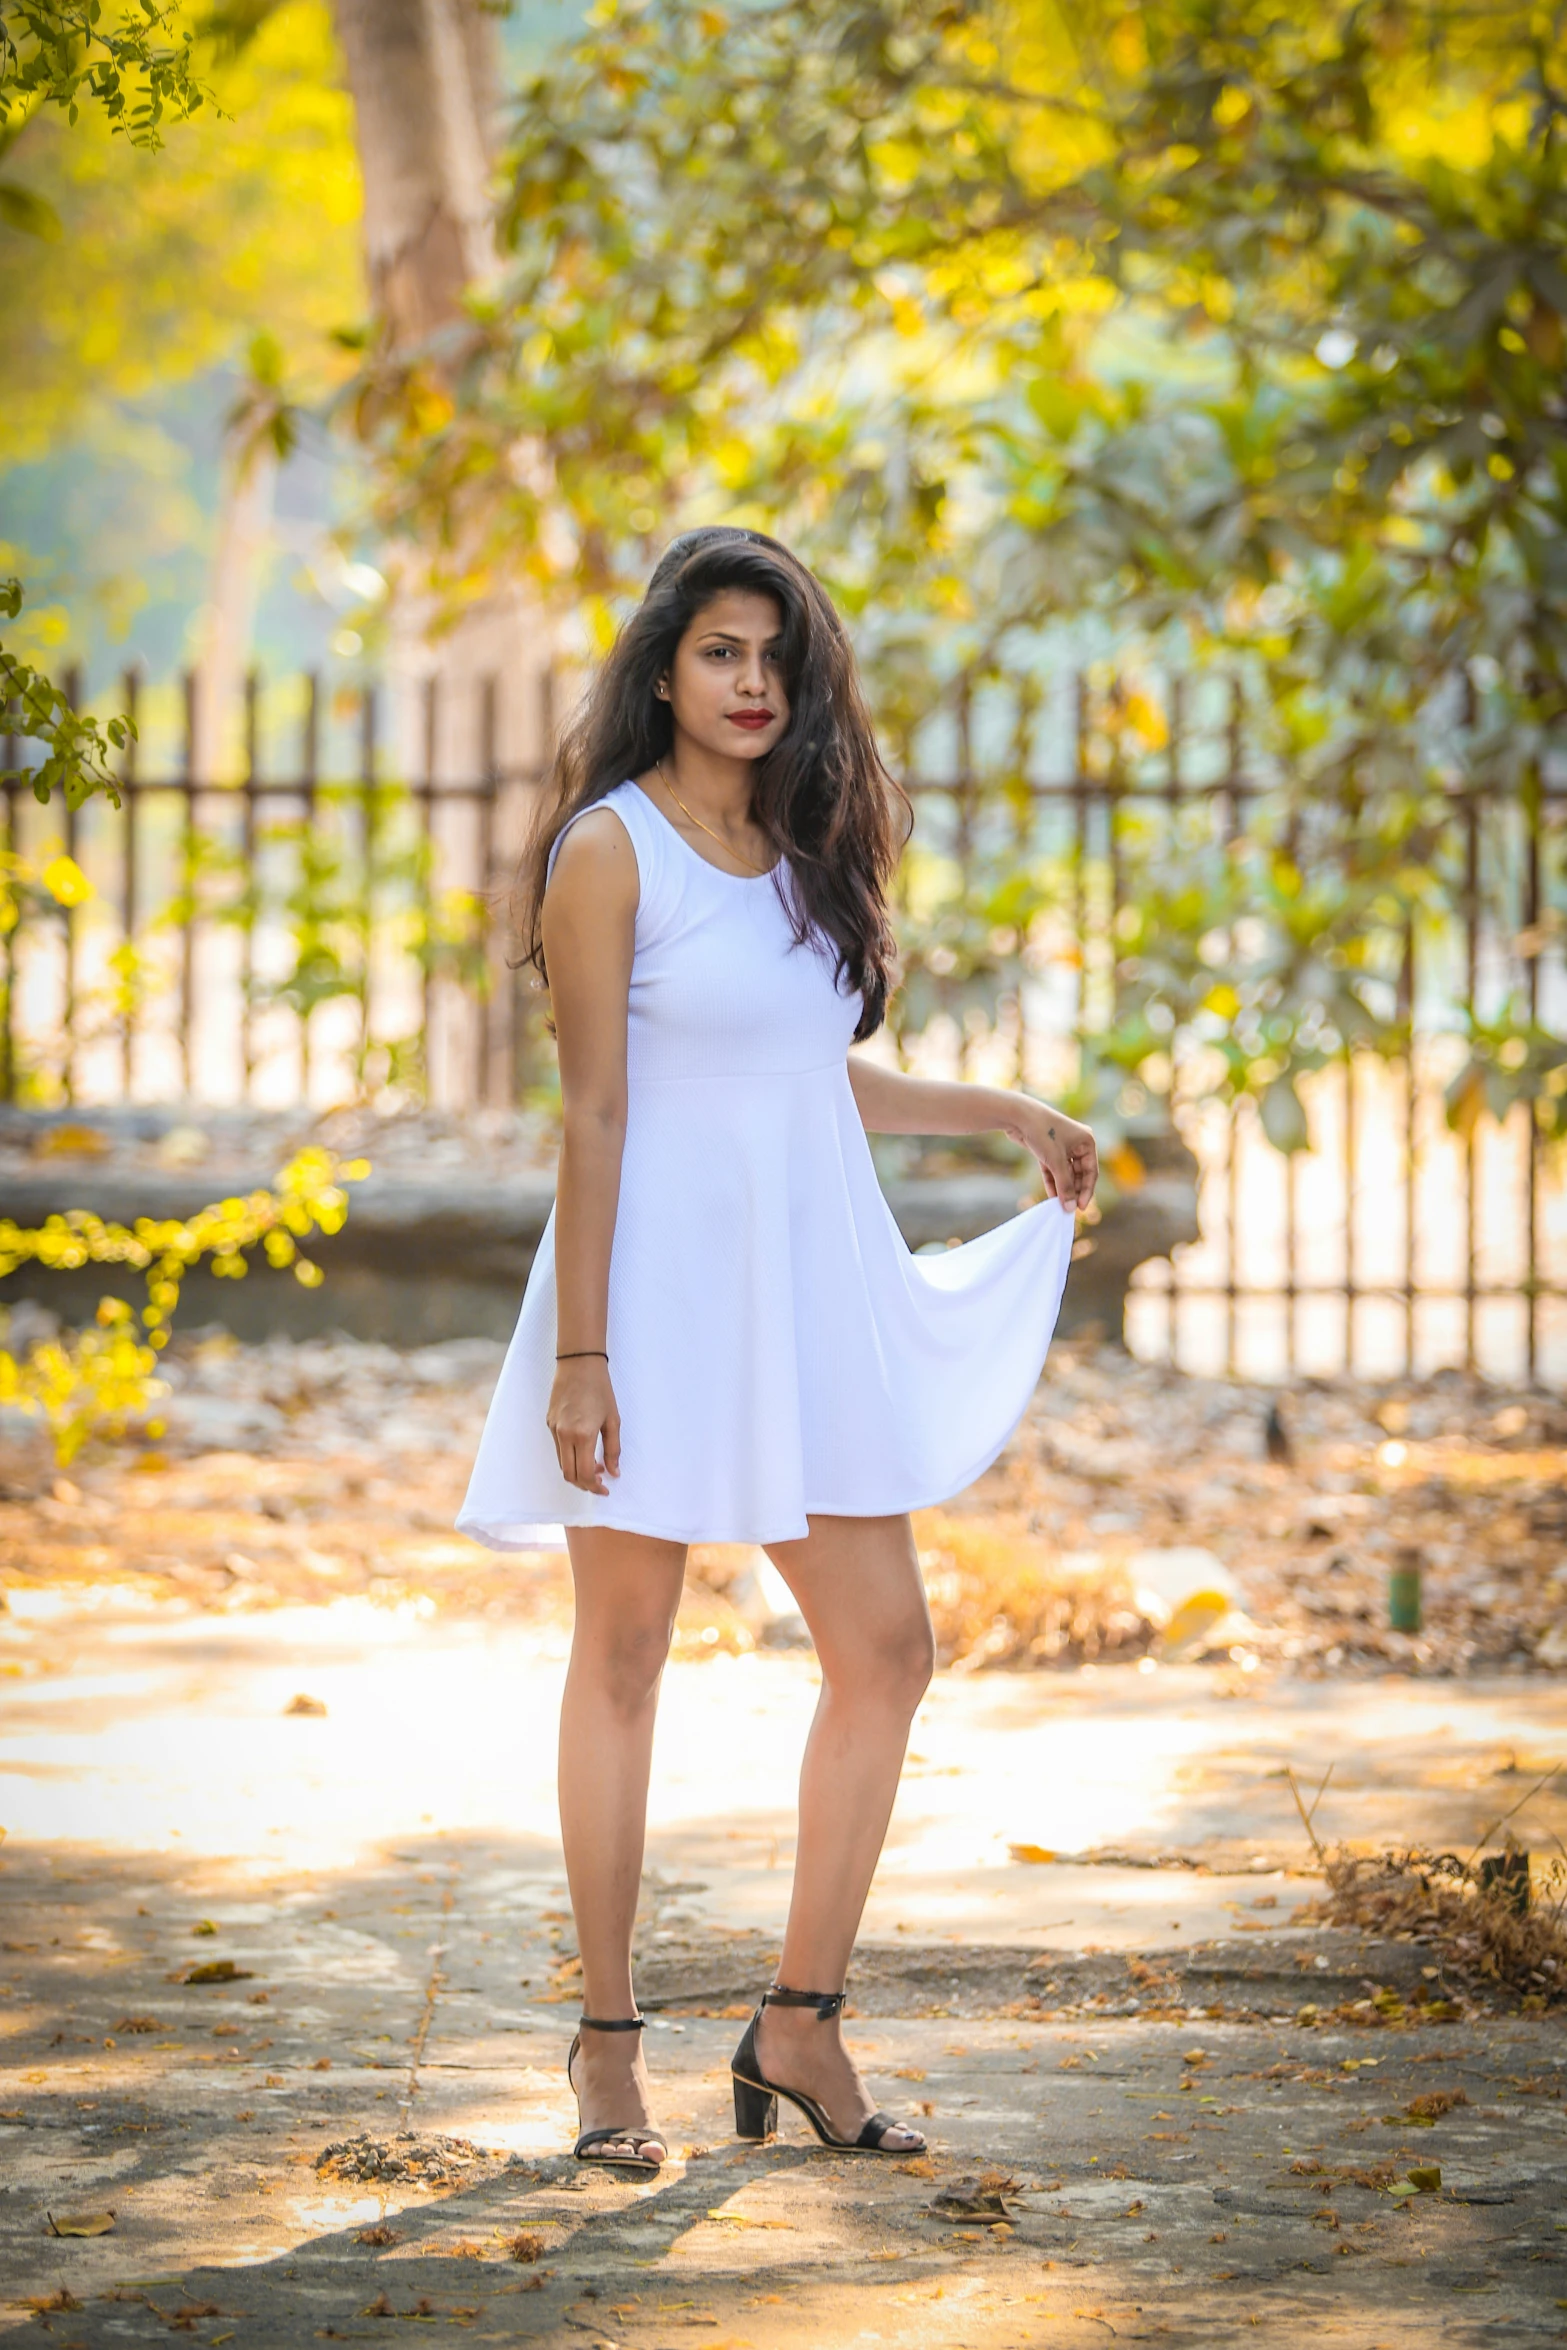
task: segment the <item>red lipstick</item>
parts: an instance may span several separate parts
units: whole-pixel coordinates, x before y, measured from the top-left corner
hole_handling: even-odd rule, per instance
[[[746,710],[727,714],[729,722],[749,730],[760,730],[774,723],[774,713],[769,710]]]

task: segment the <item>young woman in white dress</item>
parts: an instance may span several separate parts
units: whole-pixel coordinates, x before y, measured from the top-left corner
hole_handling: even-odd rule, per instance
[[[691,1541],[761,1544],[795,1594],[821,1660],[821,1693],[801,1772],[796,1867],[778,1974],[734,2059],[737,2128],[763,2137],[786,2097],[829,2145],[898,2155],[920,2150],[921,2134],[877,2112],[838,2028],[847,1967],[899,1780],[909,1725],[932,1671],[932,1638],[908,1512],[956,1493],[996,1457],[1034,1389],[1057,1313],[1078,1211],[1092,1200],[1098,1165],[1089,1129],[1023,1093],[907,1077],[849,1049],[881,1024],[894,966],[886,894],[904,838],[907,804],[879,758],[844,628],[818,582],[787,550],[757,533],[717,527],[673,543],[560,745],[550,809],[520,878],[523,951],[548,983],[559,1050],[563,1127],[556,1207],[534,1265],[458,1523],[498,1548],[567,1541],[577,1602],[560,1729],[559,1802],[585,2005],[567,2069],[580,2104],[579,2157],[655,2170],[664,2155],[642,2056],[631,1964],[655,1709]],[[966,1247],[917,1258],[905,1246],[877,1185],[865,1133],[1009,1134],[1035,1154],[1047,1198]]]

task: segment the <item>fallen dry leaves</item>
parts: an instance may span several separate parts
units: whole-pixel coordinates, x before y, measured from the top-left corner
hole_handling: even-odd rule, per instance
[[[1255,1662],[1300,1673],[1492,1669],[1502,1664],[1567,1665],[1567,1406],[1539,1395],[1506,1395],[1451,1375],[1387,1387],[1341,1379],[1277,1392],[1138,1364],[1115,1349],[1059,1345],[1012,1445],[959,1504],[916,1519],[942,1656],[952,1670],[1064,1667],[1103,1660],[1209,1656],[1225,1671]],[[335,1338],[244,1347],[212,1334],[176,1339],[164,1363],[178,1390],[158,1449],[82,1458],[50,1491],[0,1500],[0,1586],[23,1593],[123,1586],[128,1598],[224,1612],[363,1598],[392,1609],[567,1621],[570,1589],[560,1553],[498,1557],[456,1535],[452,1524],[502,1349],[480,1340],[409,1351]],[[696,1550],[676,1636],[684,1657],[735,1653],[754,1639],[727,1596],[744,1564],[742,1552]],[[1227,1611],[1205,1601],[1183,1631],[1148,1603],[1147,1554],[1204,1551],[1235,1594]],[[1417,1635],[1389,1628],[1388,1573],[1405,1548],[1422,1560],[1425,1622]],[[1289,1458],[1269,1458],[1266,1427],[1277,1404]],[[305,1718],[322,1702],[306,1689],[287,1708]]]

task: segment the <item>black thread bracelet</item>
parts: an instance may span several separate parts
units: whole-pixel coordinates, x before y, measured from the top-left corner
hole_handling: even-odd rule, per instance
[[[582,1359],[593,1357],[608,1360],[607,1350],[599,1349],[589,1350],[569,1350],[563,1353],[557,1352],[555,1360]]]

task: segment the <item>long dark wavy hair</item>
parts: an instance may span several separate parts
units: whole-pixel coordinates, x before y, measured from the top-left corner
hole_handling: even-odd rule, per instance
[[[677,646],[695,618],[724,590],[742,589],[770,596],[782,614],[781,660],[791,712],[785,732],[753,770],[752,816],[778,856],[777,884],[799,944],[824,940],[835,953],[839,986],[864,996],[856,1041],[874,1033],[884,1016],[896,955],[886,895],[912,820],[908,798],[882,761],[845,628],[821,584],[788,548],[759,532],[716,525],[687,532],[668,547],[654,572],[642,602],[622,631],[560,738],[540,819],[523,854],[513,905],[522,958],[548,983],[540,922],[551,847],[570,818],[669,754],[673,739],[672,707],[654,689],[672,670]]]

